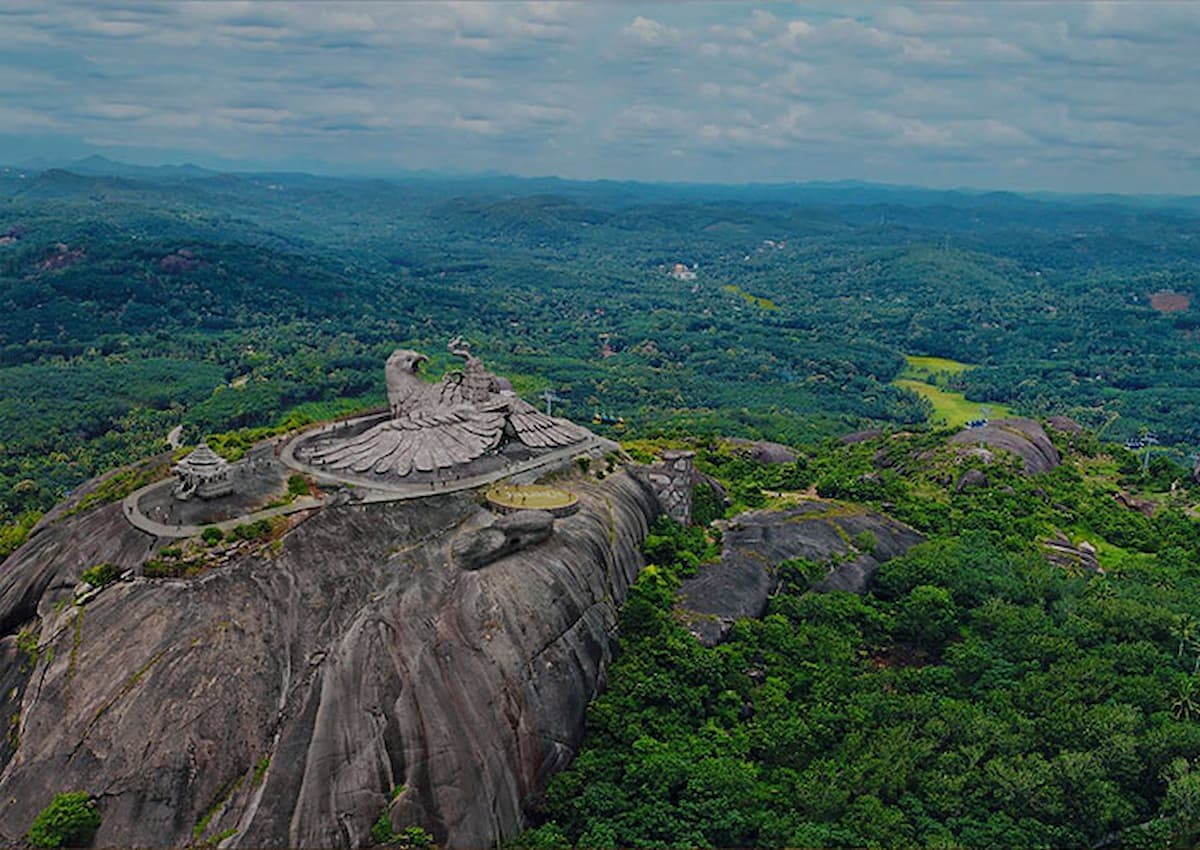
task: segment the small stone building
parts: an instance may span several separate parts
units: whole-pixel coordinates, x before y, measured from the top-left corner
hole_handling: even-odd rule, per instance
[[[178,499],[187,500],[194,496],[204,499],[211,499],[230,494],[234,488],[234,477],[231,464],[219,456],[202,441],[196,449],[176,464],[171,470],[178,478],[172,494]]]

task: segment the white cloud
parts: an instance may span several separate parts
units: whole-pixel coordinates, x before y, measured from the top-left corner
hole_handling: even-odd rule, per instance
[[[901,34],[923,36],[943,34],[986,33],[991,27],[990,22],[985,18],[977,16],[944,11],[953,7],[948,3],[924,5],[918,12],[906,6],[881,6],[874,15],[875,20],[884,28]],[[969,4],[964,4],[964,8],[969,9]]]
[[[503,131],[497,121],[479,117],[468,117],[456,116],[451,125],[454,129],[463,130],[475,134],[493,136],[498,135]]]
[[[84,23],[83,28],[88,32],[103,36],[118,38],[129,38],[146,35],[151,29],[145,24],[137,21],[94,18]]]
[[[88,100],[83,113],[90,117],[112,120],[125,121],[142,118],[151,114],[152,110],[144,105],[109,101]]]
[[[655,20],[638,15],[622,30],[622,34],[628,39],[638,44],[650,46],[658,46],[676,43],[680,37],[680,30],[666,26]]]
[[[873,163],[872,177],[916,183],[935,171],[942,179],[1003,185],[1027,179],[1028,168],[1074,185],[1104,188],[1118,156],[1142,163],[1129,179],[1164,188],[1200,190],[1194,162],[1200,125],[1195,46],[1200,36],[1200,4],[809,4],[755,8],[754,4],[621,4],[481,2],[149,2],[142,0],[9,0],[0,9],[7,53],[0,71],[1,123],[9,133],[51,128],[77,137],[116,140],[266,159],[282,149],[333,162],[391,161],[401,150],[409,167],[456,166],[611,176],[788,179],[862,176],[863,163]]]

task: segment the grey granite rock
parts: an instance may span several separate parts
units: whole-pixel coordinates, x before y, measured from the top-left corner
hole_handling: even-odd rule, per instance
[[[82,609],[70,604],[81,571],[101,561],[134,568],[153,551],[156,541],[126,524],[115,505],[47,525],[0,566],[0,659],[6,663],[2,681],[19,709],[19,746],[0,750],[0,845],[18,844],[35,814],[59,791],[81,789],[97,795],[103,818],[96,846],[182,846],[233,830],[223,847],[355,847],[368,845],[371,824],[385,811],[397,827],[419,823],[447,848],[483,848],[518,833],[524,807],[579,747],[585,709],[609,657],[618,606],[642,564],[639,548],[657,506],[649,489],[623,472],[579,486],[580,512],[555,522],[555,533],[537,546],[497,559],[485,570],[463,571],[451,564],[450,542],[461,527],[478,522],[483,510],[467,495],[322,510],[287,533],[279,550],[247,555],[193,579],[136,579],[107,586]],[[35,630],[41,647],[36,664],[14,664],[14,634],[23,627]]]
[[[989,486],[989,480],[986,474],[980,470],[976,469],[970,469],[962,474],[955,486],[955,491],[960,493],[972,489],[985,488]]]
[[[548,538],[553,531],[554,517],[548,511],[526,510],[500,517],[492,523],[476,530],[465,531],[453,540],[451,547],[454,562],[464,569],[475,570],[487,565],[504,556],[541,542]]]
[[[1054,430],[1064,433],[1071,434],[1079,434],[1083,432],[1083,426],[1071,418],[1064,416],[1052,416],[1047,419],[1047,425]]]
[[[1047,559],[1051,564],[1072,571],[1100,573],[1104,572],[1099,563],[1095,546],[1086,540],[1074,545],[1062,532],[1058,532],[1041,542]]]
[[[775,569],[780,562],[800,557],[818,564],[836,558],[840,561],[816,587],[819,591],[841,590],[863,593],[880,564],[903,553],[923,539],[918,532],[884,515],[849,506],[814,501],[781,511],[764,510],[747,512],[724,524],[723,548],[720,562],[701,566],[695,576],[681,583],[679,608],[690,629],[705,645],[714,645],[722,640],[735,619],[760,616],[764,613],[769,596],[778,584]]]
[[[1020,457],[1026,473],[1031,475],[1047,471],[1058,466],[1061,460],[1058,452],[1040,424],[1033,420],[1025,418],[1009,418],[994,421],[983,427],[962,430],[951,437],[950,443],[967,446],[980,446],[1008,451]]]
[[[794,463],[798,459],[798,454],[794,449],[779,443],[767,441],[755,441],[738,438],[730,438],[726,441],[736,447],[738,451],[756,462],[771,465]]]
[[[880,429],[866,429],[849,433],[841,436],[839,440],[842,444],[851,445],[877,438],[881,436],[884,432]]]

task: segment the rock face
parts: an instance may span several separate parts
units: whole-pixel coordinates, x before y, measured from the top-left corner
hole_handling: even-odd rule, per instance
[[[979,470],[975,469],[971,469],[966,471],[959,479],[955,486],[955,491],[961,493],[967,490],[988,487],[990,482],[986,474]]]
[[[1083,432],[1083,426],[1069,417],[1061,416],[1052,416],[1047,419],[1047,425],[1054,430],[1064,433],[1075,435]]]
[[[1104,572],[1099,563],[1096,549],[1089,541],[1083,541],[1077,545],[1072,544],[1069,538],[1057,531],[1053,536],[1043,541],[1042,545],[1048,561],[1057,566],[1071,571],[1100,573]]]
[[[881,429],[866,429],[843,435],[838,440],[845,445],[852,445],[874,439],[880,436],[884,433]]]
[[[1022,459],[1026,474],[1037,474],[1057,467],[1061,461],[1060,455],[1040,424],[1033,420],[1024,418],[1010,418],[993,421],[986,426],[960,431],[951,438],[950,443],[971,446],[980,445],[1013,453]]]
[[[837,557],[840,561],[817,586],[818,591],[845,590],[862,594],[881,563],[902,554],[923,539],[918,532],[888,517],[850,506],[814,501],[781,511],[759,510],[742,514],[725,527],[720,563],[700,566],[697,575],[682,582],[680,606],[692,632],[706,645],[713,646],[724,638],[733,622],[742,617],[762,617],[769,596],[778,583],[774,568],[781,562],[799,557],[820,564]]]
[[[126,524],[116,504],[46,526],[0,567],[0,651],[9,717],[19,707],[17,746],[0,749],[0,844],[14,844],[57,791],[86,790],[98,797],[103,819],[96,846],[180,846],[222,835],[222,847],[355,847],[370,844],[370,825],[386,811],[396,827],[419,823],[448,848],[484,848],[519,831],[524,805],[578,748],[586,707],[610,653],[618,606],[642,564],[639,547],[658,508],[650,488],[621,472],[600,483],[579,483],[580,512],[555,522],[552,536],[515,554],[500,555],[485,569],[466,572],[451,563],[450,542],[463,528],[478,528],[489,517],[467,496],[444,495],[408,502],[326,508],[293,527],[276,550],[269,548],[194,578],[121,581],[107,587],[82,608],[70,603],[81,570],[103,561],[134,568],[156,549],[157,541]],[[38,634],[38,657],[16,664],[18,630]]]
[[[1119,504],[1128,509],[1137,511],[1147,517],[1151,517],[1155,516],[1159,508],[1159,504],[1151,500],[1139,497],[1129,493],[1123,492],[1118,492],[1113,495],[1114,500]]]
[[[769,465],[773,465],[794,463],[798,457],[797,452],[788,446],[779,443],[767,441],[755,441],[737,438],[728,438],[727,442],[736,447],[750,459],[758,463]]]
[[[553,531],[554,517],[547,511],[527,510],[500,517],[493,523],[477,530],[465,532],[454,540],[451,547],[454,562],[465,569],[474,570],[487,565],[504,556],[541,542],[549,537]]]

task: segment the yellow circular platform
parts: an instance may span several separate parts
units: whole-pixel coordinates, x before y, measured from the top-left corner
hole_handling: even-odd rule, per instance
[[[576,495],[566,490],[545,485],[522,485],[500,484],[490,488],[486,493],[486,499],[492,505],[504,511],[531,510],[542,510],[557,514],[567,513],[574,509],[578,500]]]

